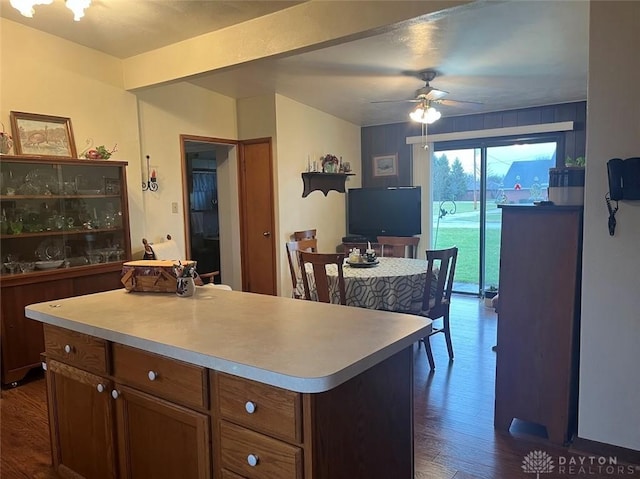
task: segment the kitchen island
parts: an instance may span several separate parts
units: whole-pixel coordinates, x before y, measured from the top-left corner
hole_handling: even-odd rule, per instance
[[[413,478],[412,344],[430,331],[431,321],[422,317],[203,287],[191,298],[180,298],[172,294],[130,293],[120,290],[30,305],[25,316],[44,323],[49,407],[54,465],[64,477],[198,478],[333,479]]]

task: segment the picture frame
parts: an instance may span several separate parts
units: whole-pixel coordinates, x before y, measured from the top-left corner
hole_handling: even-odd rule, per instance
[[[390,154],[392,155],[374,156],[372,163],[373,165],[373,177],[389,177],[398,175],[397,154]]]
[[[26,155],[61,157],[64,158],[77,158],[77,152],[70,118],[30,113],[11,111],[10,116],[11,127],[14,140],[14,150],[17,156]]]

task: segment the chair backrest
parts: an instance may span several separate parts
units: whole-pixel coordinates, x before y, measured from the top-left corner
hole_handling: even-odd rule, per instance
[[[417,253],[417,248],[420,238],[416,237],[377,236],[377,240],[382,246],[382,255],[386,257],[414,258],[415,260]]]
[[[435,250],[426,250],[427,264],[427,278],[423,298],[422,311],[429,311],[429,317],[435,319],[443,316],[449,307],[457,258],[458,248],[455,246],[447,249]]]
[[[305,239],[312,239],[316,238],[316,229],[308,229],[310,230],[296,231],[292,234],[292,240],[297,241]]]
[[[291,276],[294,297],[298,298],[301,296],[296,293],[298,283],[298,279],[301,275],[301,270],[300,261],[298,255],[298,251],[304,251],[317,252],[317,239],[304,239],[299,241],[290,241],[285,244]]]
[[[369,243],[359,242],[361,243],[342,243],[343,251],[347,257],[350,251],[355,248],[359,249],[361,254],[364,254],[368,248]],[[370,243],[371,247],[374,251],[377,256],[382,256],[382,246],[378,243]]]
[[[338,283],[339,303],[346,306],[346,298],[345,285],[343,271],[343,264],[345,255],[341,253],[318,253],[299,251],[298,253],[303,273],[306,273],[306,264],[310,263],[313,269],[313,273],[318,301],[327,303],[331,303],[331,294],[329,284],[329,280],[326,269],[327,265],[335,264],[337,266],[338,278]],[[305,292],[305,299],[309,300],[313,299],[310,288],[309,281],[307,274],[302,274],[302,278]]]

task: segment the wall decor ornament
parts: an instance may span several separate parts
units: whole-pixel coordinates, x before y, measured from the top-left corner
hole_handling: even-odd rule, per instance
[[[71,158],[78,158],[70,118],[21,112],[11,111],[10,116],[12,131],[14,139],[14,148],[17,156],[25,155],[48,156]]]
[[[2,128],[0,131],[0,154],[8,154],[13,145],[12,137],[9,133],[4,131],[5,129],[4,124],[0,123],[0,125]]]

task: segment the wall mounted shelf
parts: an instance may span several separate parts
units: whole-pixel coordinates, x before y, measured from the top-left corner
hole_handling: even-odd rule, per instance
[[[321,190],[326,197],[329,191],[334,190],[340,193],[345,193],[345,185],[347,177],[355,175],[352,173],[334,173],[312,172],[304,172],[302,175],[303,183],[304,187],[302,197],[307,197],[312,191]]]

